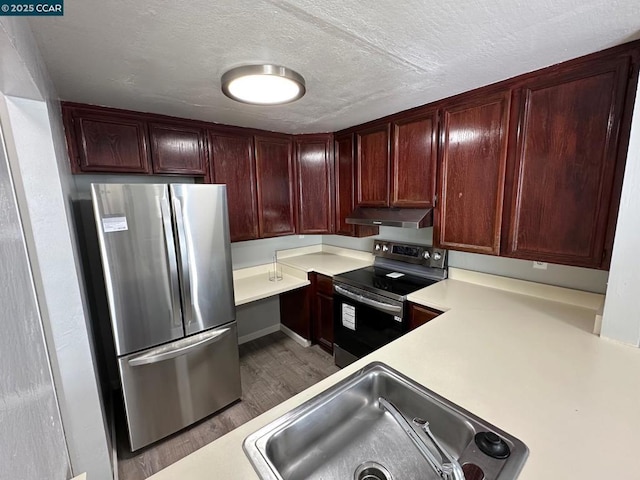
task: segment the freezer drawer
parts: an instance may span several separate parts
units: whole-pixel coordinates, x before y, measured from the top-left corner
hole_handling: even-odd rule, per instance
[[[122,357],[118,360],[129,433],[131,449],[136,450],[173,433],[205,417],[241,397],[241,391],[236,322],[136,354]]]

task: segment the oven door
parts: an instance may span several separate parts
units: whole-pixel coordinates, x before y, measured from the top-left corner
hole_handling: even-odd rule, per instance
[[[334,348],[336,365],[343,367],[400,337],[407,331],[403,303],[347,285],[334,283]]]

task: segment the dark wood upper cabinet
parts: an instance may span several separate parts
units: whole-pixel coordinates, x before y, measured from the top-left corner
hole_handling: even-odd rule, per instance
[[[176,174],[204,176],[207,172],[207,157],[205,132],[203,128],[196,126],[149,122],[149,132],[153,172],[159,174]]]
[[[345,235],[354,235],[355,225],[346,224],[345,218],[350,214],[354,207],[354,150],[353,133],[340,136],[336,136],[334,140],[335,166],[336,214],[335,233]]]
[[[252,135],[246,135],[218,132],[211,129],[208,133],[209,149],[211,157],[211,176],[214,182],[227,185],[227,199],[229,216],[230,236],[232,242],[255,239],[259,237],[258,224],[258,214],[256,184],[256,175],[253,139]]]
[[[66,124],[68,149],[72,162],[73,172],[150,173],[147,129],[146,122],[142,118],[131,115],[118,115],[88,108],[72,108],[63,105],[63,117]]]
[[[436,172],[438,143],[437,132],[438,114],[437,109],[432,109],[423,113],[396,120],[392,124],[393,140],[391,174],[391,206],[402,207],[433,207],[436,193]]]
[[[362,130],[356,131],[356,204],[360,206],[389,206],[389,176],[390,142],[390,123],[375,126]]]
[[[346,223],[345,219],[353,210],[355,206],[354,191],[354,178],[355,174],[354,155],[354,135],[350,133],[342,135],[335,135],[334,140],[335,170],[335,233],[341,235],[355,236],[359,237],[375,235],[380,231],[378,227],[359,226]]]
[[[630,57],[620,57],[603,62],[593,62],[565,71],[536,76],[517,91],[517,103],[518,127],[512,136],[515,147],[511,154],[512,175],[509,192],[509,209],[505,217],[504,254],[514,257],[587,267],[600,267],[605,257],[605,245],[618,153],[621,121],[630,69]]]
[[[291,137],[287,135],[274,135],[272,136],[255,136],[255,145],[259,230],[261,238],[285,235],[295,234],[295,208],[294,185],[295,179]]]
[[[323,134],[321,135],[301,135],[295,137],[296,187],[297,223],[297,234],[314,234],[333,233],[334,228],[333,173],[332,134]]]
[[[441,140],[441,168],[439,192],[440,202],[434,230],[434,238],[439,247],[480,253],[499,254],[507,147],[510,91],[487,95],[458,98],[455,102],[443,106]]]

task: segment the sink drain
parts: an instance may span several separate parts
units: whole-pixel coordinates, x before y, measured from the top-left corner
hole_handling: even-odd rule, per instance
[[[393,478],[389,471],[383,466],[375,462],[370,461],[362,464],[355,470],[354,476],[354,480],[393,480]]]

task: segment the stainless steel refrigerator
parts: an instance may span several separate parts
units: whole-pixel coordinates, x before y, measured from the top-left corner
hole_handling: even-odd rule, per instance
[[[163,184],[92,184],[92,197],[110,321],[126,413],[131,450],[136,450],[183,428],[240,398],[241,390],[225,185]]]

